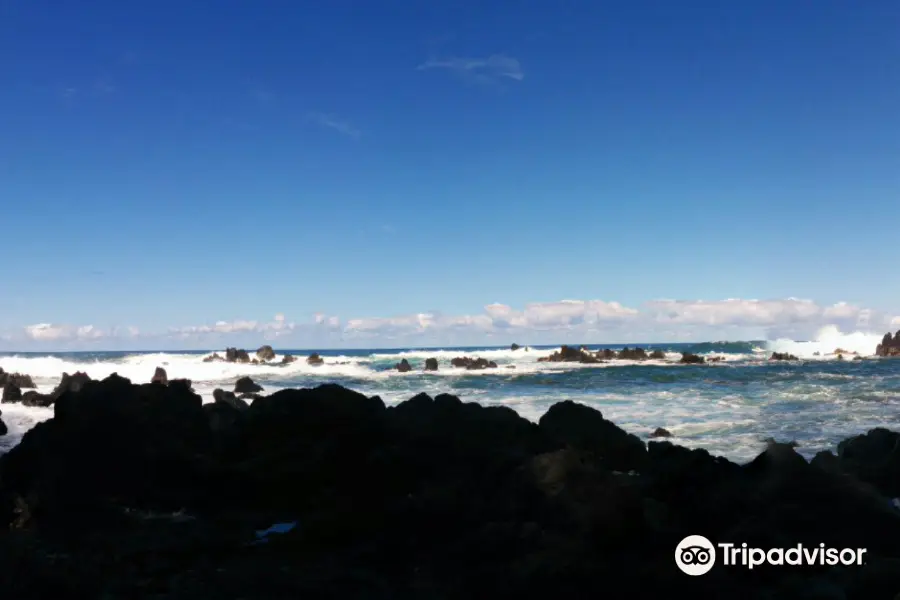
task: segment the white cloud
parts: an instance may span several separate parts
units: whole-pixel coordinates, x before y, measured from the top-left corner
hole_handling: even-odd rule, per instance
[[[497,303],[486,306],[485,311],[490,316],[495,327],[502,328],[530,328],[540,330],[568,329],[584,325],[591,326],[606,322],[607,323],[630,319],[638,314],[637,310],[625,307],[618,303],[595,300],[586,301],[578,300],[563,300],[556,302],[534,303],[527,304],[523,311],[517,311],[506,305]]]
[[[728,299],[720,301],[708,301],[700,300],[692,301],[658,300],[645,304],[655,321],[661,323],[690,324],[716,326],[732,325],[751,326],[769,326],[809,320],[822,314],[822,308],[811,301],[790,298],[785,300],[756,300]]]
[[[308,321],[299,323],[288,321],[283,313],[275,314],[271,321],[237,320],[170,328],[162,333],[144,332],[134,327],[117,327],[107,330],[91,325],[78,326],[43,323],[28,326],[10,334],[3,332],[6,344],[12,346],[21,342],[70,345],[102,340],[130,346],[152,342],[168,349],[173,342],[208,348],[221,344],[252,345],[277,338],[282,347],[335,346],[365,344],[371,347],[395,345],[474,345],[482,343],[555,343],[602,342],[641,343],[657,341],[705,341],[723,339],[810,339],[824,326],[835,326],[846,332],[858,331],[881,334],[900,325],[900,316],[891,316],[844,302],[822,306],[811,300],[790,298],[781,300],[732,299],[720,300],[654,300],[636,308],[605,300],[568,300],[529,303],[520,308],[500,303],[489,304],[476,314],[446,315],[434,311],[387,317],[351,318],[347,320],[322,312],[311,315]]]
[[[431,59],[418,66],[416,70],[443,69],[448,69],[464,76],[470,77],[480,81],[493,81],[501,79],[510,79],[521,82],[525,77],[520,63],[517,59],[501,54],[496,54],[485,58],[466,58],[454,57],[443,59]]]
[[[55,325],[48,323],[42,323],[24,327],[23,331],[26,338],[35,341],[91,340],[108,337],[110,333],[91,325],[87,325],[76,327],[68,325]]]
[[[31,325],[24,327],[26,336],[34,340],[55,340],[64,339],[71,336],[71,328],[64,326],[57,326],[47,323]]]

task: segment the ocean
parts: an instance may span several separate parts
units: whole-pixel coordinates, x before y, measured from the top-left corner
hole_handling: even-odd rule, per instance
[[[832,351],[839,348],[871,358],[882,335],[861,333],[844,335],[833,332],[810,342],[783,340],[638,345],[648,350],[663,350],[667,358],[648,362],[616,361],[600,364],[540,363],[536,360],[557,350],[560,346],[534,346],[512,351],[509,347],[419,348],[356,350],[277,350],[276,364],[285,352],[300,358],[296,363],[259,365],[201,361],[208,352],[97,352],[0,354],[0,365],[5,371],[31,374],[40,392],[51,392],[63,372],[86,371],[92,378],[103,378],[115,372],[137,383],[148,382],[157,366],[165,368],[170,378],[190,378],[196,391],[209,403],[215,387],[231,390],[237,378],[248,374],[269,393],[288,387],[309,387],[332,381],[369,395],[378,395],[389,405],[405,400],[420,392],[455,394],[465,401],[508,406],[527,419],[538,420],[554,402],[569,399],[599,408],[606,418],[646,440],[658,426],[669,430],[675,443],[709,451],[736,461],[749,461],[764,448],[766,438],[799,443],[798,452],[809,458],[822,449],[833,449],[840,440],[878,426],[897,429],[900,404],[900,360],[890,359],[838,360]],[[0,454],[15,445],[29,428],[53,415],[53,409],[4,404],[0,408],[10,433],[0,439]],[[476,371],[452,368],[449,359],[459,356],[483,357],[497,363],[499,368]],[[678,364],[682,351],[724,359],[704,366]],[[797,362],[768,361],[772,351],[789,352],[804,360]],[[325,359],[325,365],[309,366],[304,358],[315,351]],[[438,372],[423,372],[424,361],[431,356],[439,360]],[[406,357],[414,371],[401,374],[392,367]],[[619,349],[624,346],[587,344],[590,349]]]

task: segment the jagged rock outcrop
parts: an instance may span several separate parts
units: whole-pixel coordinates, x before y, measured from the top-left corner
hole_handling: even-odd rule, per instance
[[[497,368],[497,363],[493,361],[490,361],[484,358],[462,357],[456,357],[450,360],[452,366],[458,368],[464,368],[468,370],[480,370],[490,368]]]
[[[696,354],[686,352],[681,354],[682,356],[679,362],[685,364],[703,364],[707,361],[703,357]]]
[[[2,389],[2,397],[0,397],[0,403],[9,403],[20,402],[23,394],[19,386],[12,382],[7,382]]]
[[[436,358],[428,358],[425,360],[424,371],[438,371],[438,362]]]
[[[256,352],[256,356],[258,360],[263,362],[273,360],[275,359],[276,355],[273,349],[270,345],[262,345]]]
[[[283,364],[289,364],[295,362],[298,358],[289,354],[285,354],[282,359],[281,362]]]
[[[572,402],[555,403],[535,424],[506,407],[484,407],[452,396],[419,394],[394,406],[336,385],[279,392],[236,406],[231,393],[217,390],[210,405],[182,386],[137,385],[115,375],[63,393],[55,404],[54,417],[33,427],[0,461],[0,550],[7,559],[0,568],[3,591],[12,598],[384,598],[461,600],[471,598],[607,598],[628,581],[628,597],[736,598],[785,600],[791,598],[893,599],[900,585],[900,513],[890,502],[900,494],[900,434],[877,428],[807,462],[789,444],[767,443],[755,460],[743,465],[664,441],[646,443],[605,419],[597,409]],[[864,564],[849,566],[726,568],[718,564],[705,577],[688,577],[674,566],[674,548],[688,534],[765,549],[797,546],[866,549]]]
[[[36,387],[31,377],[27,374],[13,373],[7,373],[0,367],[0,388],[3,388],[7,384],[12,384],[21,389],[35,388]]]
[[[900,356],[900,330],[898,330],[894,336],[889,332],[885,334],[880,344],[876,348],[875,355],[882,357],[889,357]]]
[[[324,364],[324,359],[320,357],[318,353],[314,353],[308,356],[306,360],[307,364],[311,365],[316,366]]]
[[[156,367],[154,374],[151,379],[151,383],[159,383],[164,385],[168,385],[168,378],[167,373],[165,369],[161,367]]]
[[[245,376],[238,379],[235,384],[234,391],[235,394],[243,395],[248,394],[253,394],[264,391],[263,387],[256,383],[248,376]]]
[[[599,363],[603,361],[584,347],[579,348],[575,348],[564,344],[560,349],[548,356],[538,358],[538,362],[567,362],[592,363]]]
[[[511,352],[512,351],[516,351],[520,349],[520,346],[516,343],[512,343],[510,347]]]
[[[768,360],[773,361],[795,361],[799,360],[798,357],[788,353],[773,352]]]

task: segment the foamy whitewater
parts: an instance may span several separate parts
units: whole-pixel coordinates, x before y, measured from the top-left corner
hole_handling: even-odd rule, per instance
[[[118,353],[0,354],[1,369],[31,375],[41,392],[51,392],[64,372],[84,371],[97,380],[115,372],[139,384],[149,381],[157,365],[165,368],[170,378],[187,378],[208,403],[215,388],[232,389],[237,378],[248,374],[269,393],[288,387],[309,387],[332,381],[394,404],[421,392],[455,394],[465,401],[510,406],[525,418],[536,420],[555,402],[570,399],[596,407],[616,424],[646,439],[653,430],[662,426],[673,434],[672,441],[690,447],[700,447],[738,461],[750,460],[763,448],[767,437],[800,443],[799,451],[809,458],[821,449],[833,449],[840,440],[878,426],[897,429],[900,403],[900,360],[871,358],[882,335],[858,333],[842,334],[834,328],[825,328],[814,341],[713,342],[698,344],[662,344],[642,346],[648,350],[660,349],[668,353],[665,360],[640,362],[618,361],[594,365],[536,362],[559,348],[546,346],[520,349],[475,348],[318,351],[327,364],[312,367],[304,361],[309,351],[283,351],[298,356],[298,362],[280,366],[281,351],[273,364],[259,365],[201,361],[205,353]],[[30,427],[52,416],[54,409],[25,407],[20,404],[3,404],[0,411],[11,432],[0,439],[0,454],[16,444]],[[451,368],[449,360],[458,356],[483,357],[496,362],[499,368],[477,371]],[[705,365],[678,365],[682,351],[724,358],[722,362]],[[767,361],[771,351],[791,353],[804,360],[797,362]],[[422,372],[424,360],[437,357],[440,366],[437,372]],[[392,367],[406,357],[414,371],[400,374]],[[835,349],[846,351],[844,361],[836,360]],[[588,345],[590,349],[622,346]],[[854,361],[854,353],[869,358]]]

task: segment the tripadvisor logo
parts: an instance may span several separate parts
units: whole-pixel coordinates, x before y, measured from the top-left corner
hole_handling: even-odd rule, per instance
[[[677,546],[675,552],[675,562],[679,569],[687,575],[698,576],[707,573],[717,564],[717,554],[723,566],[741,566],[750,569],[762,565],[785,566],[798,566],[809,565],[830,566],[843,565],[847,566],[864,564],[863,557],[867,550],[860,548],[830,548],[821,543],[817,546],[807,547],[801,544],[788,548],[774,548],[766,549],[751,547],[746,543],[725,543],[713,544],[709,539],[699,535],[690,535],[682,540]]]

